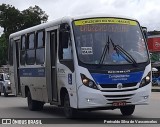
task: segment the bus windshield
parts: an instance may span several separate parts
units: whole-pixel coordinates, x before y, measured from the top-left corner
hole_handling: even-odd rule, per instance
[[[86,19],[73,21],[73,27],[75,36],[75,40],[77,51],[77,55],[79,60],[84,63],[89,64],[108,64],[112,65],[117,64],[130,64],[147,62],[148,60],[148,54],[145,42],[138,23],[136,21],[132,20],[116,18],[95,18],[93,19]]]

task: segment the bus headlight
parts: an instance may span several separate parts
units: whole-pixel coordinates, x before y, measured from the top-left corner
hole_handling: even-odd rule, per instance
[[[95,82],[85,76],[84,74],[81,74],[82,83],[86,86],[94,89],[98,89],[95,83],[93,83]]]
[[[151,82],[151,72],[149,72],[146,77],[143,78],[140,84],[140,88],[141,87],[145,86]]]

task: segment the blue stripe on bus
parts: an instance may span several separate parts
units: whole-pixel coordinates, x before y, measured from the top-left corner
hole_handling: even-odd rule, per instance
[[[121,74],[105,74],[93,73],[91,74],[93,78],[97,84],[106,84],[104,85],[110,84],[125,83],[126,83],[140,82],[140,79],[141,81],[143,75],[143,71],[141,71],[139,72],[126,73],[124,74],[125,73]]]
[[[23,68],[19,69],[19,76],[22,77],[45,77],[45,68]]]

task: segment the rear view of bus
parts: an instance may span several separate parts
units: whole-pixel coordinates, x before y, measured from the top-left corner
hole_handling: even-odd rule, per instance
[[[108,18],[95,18],[77,19],[72,22],[76,49],[77,55],[78,65],[76,69],[77,88],[78,102],[78,108],[101,109],[105,108],[111,109],[120,108],[122,115],[131,115],[134,111],[136,105],[143,105],[148,104],[149,98],[151,91],[151,66],[145,39],[142,31],[138,22],[135,20],[120,18],[110,17]]]

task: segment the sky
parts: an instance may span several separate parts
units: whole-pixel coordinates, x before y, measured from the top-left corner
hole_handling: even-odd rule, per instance
[[[138,20],[142,26],[146,26],[148,29],[148,31],[159,30],[160,30],[160,0],[0,0],[0,5],[4,3],[5,4],[9,4],[14,6],[21,11],[30,7],[30,6],[34,6],[37,5],[44,11],[49,15],[49,17],[48,21],[54,20],[54,19],[62,17],[69,15],[70,16],[87,14],[102,13],[108,14],[111,15],[119,15],[126,16],[134,18]],[[1,27],[0,30],[0,34],[1,34],[3,30]]]

